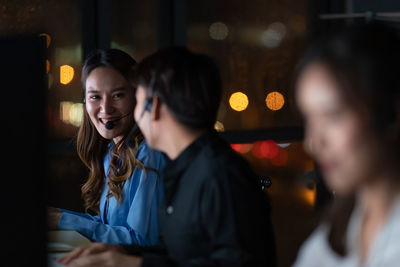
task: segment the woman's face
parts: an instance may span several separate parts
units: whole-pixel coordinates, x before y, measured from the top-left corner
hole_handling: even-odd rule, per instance
[[[132,87],[124,77],[120,73],[113,69],[108,67],[99,67],[93,70],[92,70],[86,80],[85,90],[86,110],[87,111],[91,121],[101,136],[107,139],[112,139],[117,143],[133,125],[133,121],[134,97]],[[105,126],[108,121],[113,121],[115,120],[113,129],[107,129]]]
[[[325,180],[328,186],[339,194],[347,194],[355,191],[356,188],[367,182],[374,174],[377,170],[378,146],[378,142],[373,138],[365,120],[361,118],[360,111],[357,112],[348,99],[344,99],[336,81],[324,66],[319,64],[312,64],[303,71],[298,81],[296,95],[299,108],[305,120],[305,148],[315,159],[321,168]]]

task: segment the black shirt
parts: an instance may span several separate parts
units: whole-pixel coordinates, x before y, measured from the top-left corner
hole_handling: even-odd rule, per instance
[[[229,145],[219,137],[215,131],[205,133],[182,152],[177,159],[168,163],[164,170],[164,199],[161,204],[159,213],[160,227],[160,239],[159,246],[139,249],[131,247],[131,252],[143,256],[143,266],[275,266],[275,252],[274,239],[269,214],[269,202],[267,196],[261,189],[260,183],[247,161],[231,149]]]

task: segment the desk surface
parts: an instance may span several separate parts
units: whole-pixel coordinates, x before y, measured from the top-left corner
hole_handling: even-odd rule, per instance
[[[59,264],[55,260],[65,255],[72,250],[77,247],[91,243],[90,240],[75,231],[59,230],[57,231],[48,231],[48,252],[47,257],[48,263],[48,267],[59,267],[63,266]]]
[[[67,254],[66,252],[62,253],[61,253],[52,252],[47,254],[47,267],[64,267],[64,265],[58,264],[56,261],[57,259],[62,257]]]

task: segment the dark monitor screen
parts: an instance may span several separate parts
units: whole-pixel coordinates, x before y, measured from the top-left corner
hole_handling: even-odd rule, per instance
[[[47,149],[45,105],[46,101],[45,43],[39,36],[29,37],[0,38],[0,86],[1,146],[1,186],[2,216],[1,223],[3,234],[1,255],[2,265],[9,266],[46,266],[46,214],[45,205],[46,163],[46,154]]]

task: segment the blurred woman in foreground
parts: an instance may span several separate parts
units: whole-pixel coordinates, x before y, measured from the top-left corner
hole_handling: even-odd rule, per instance
[[[400,162],[399,132],[400,116],[400,41],[396,33],[383,26],[371,24],[360,26],[353,26],[318,43],[308,51],[300,67],[296,81],[296,101],[305,121],[305,147],[319,164],[326,182],[335,195],[334,204],[328,216],[304,244],[294,265],[298,267],[327,266],[400,266],[400,174],[399,170]]]

